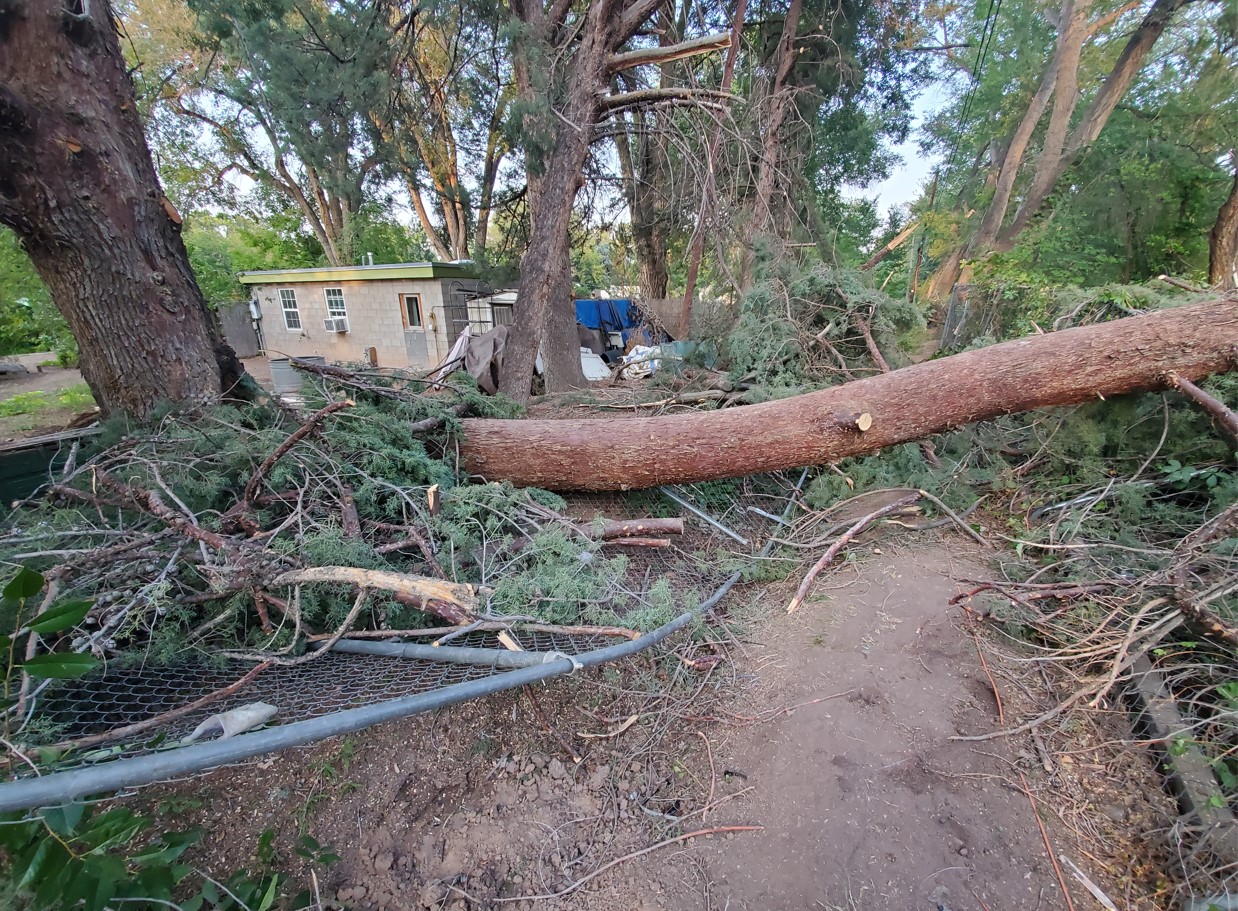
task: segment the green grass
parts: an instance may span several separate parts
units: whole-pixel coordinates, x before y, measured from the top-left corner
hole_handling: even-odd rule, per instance
[[[39,391],[21,393],[0,401],[0,417],[13,417],[27,415],[36,415],[54,408],[68,408],[80,411],[92,407],[95,403],[88,386],[83,383],[62,389],[52,397],[47,392]]]

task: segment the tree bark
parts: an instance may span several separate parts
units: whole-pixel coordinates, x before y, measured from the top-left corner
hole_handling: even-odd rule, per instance
[[[1129,392],[1167,387],[1170,371],[1191,380],[1234,367],[1238,353],[1238,299],[1227,296],[1170,310],[1011,341],[931,361],[802,396],[719,411],[648,418],[573,420],[464,420],[461,453],[467,471],[492,479],[553,489],[608,490],[694,482],[837,461],[993,417],[1039,408],[1078,404]],[[872,423],[862,431],[856,415],[871,415]]]
[[[1001,245],[1009,250],[1018,235],[1041,209],[1049,195],[1081,151],[1095,141],[1141,69],[1147,56],[1178,10],[1195,0],[1156,0],[1127,42],[1117,60],[1078,123],[1071,132],[1059,155],[1042,155],[1033,183],[1009,226],[1000,237]]]
[[[607,62],[613,47],[614,11],[606,0],[591,4],[582,25],[580,43],[572,57],[568,94],[555,123],[552,142],[543,168],[538,173],[532,163],[529,182],[531,231],[529,246],[521,260],[521,276],[516,305],[516,319],[510,334],[500,378],[500,392],[522,403],[529,398],[534,364],[540,342],[546,390],[550,392],[585,386],[575,328],[570,259],[570,226],[573,203],[582,183],[606,78]],[[527,101],[537,101],[530,86],[520,86]]]
[[[667,295],[669,276],[667,257],[667,217],[663,200],[667,187],[668,167],[663,136],[657,135],[658,125],[654,117],[637,110],[630,123],[625,116],[617,118],[624,126],[623,132],[616,136],[616,148],[630,220],[641,296],[645,299],[664,299]]]
[[[784,22],[775,57],[776,69],[770,92],[771,101],[769,118],[764,134],[758,178],[748,224],[744,234],[739,292],[745,292],[752,284],[755,259],[754,240],[758,234],[768,230],[773,221],[772,204],[780,156],[782,127],[794,93],[789,84],[796,57],[795,43],[803,4],[802,0],[791,0]]]
[[[103,411],[143,418],[163,401],[207,401],[234,387],[245,373],[231,348],[226,345],[196,283],[180,234],[180,216],[160,188],[140,123],[133,89],[120,51],[113,12],[106,0],[66,7],[58,0],[30,0],[8,6],[0,22],[0,221],[14,229],[79,343],[81,371]]]
[[[1234,180],[1229,195],[1220,208],[1209,238],[1209,283],[1219,290],[1230,290],[1238,288],[1238,154],[1232,157],[1235,168]]]
[[[580,187],[609,77],[610,56],[656,9],[656,4],[615,0],[592,0],[583,17],[564,81],[566,94],[562,101],[540,88],[545,76],[530,73],[534,52],[519,53],[514,65],[518,90],[527,104],[554,107],[552,121],[544,113],[536,125],[549,134],[541,166],[528,156],[531,235],[522,261],[515,320],[509,338],[500,377],[500,392],[522,403],[529,398],[535,360],[540,345],[544,368],[545,388],[549,393],[584,386],[575,322],[570,256],[570,227],[573,204]],[[510,0],[513,12],[527,26],[521,40],[544,53],[546,59],[565,56],[566,49],[558,46],[568,6],[556,3],[549,18],[540,0]],[[629,17],[640,19],[633,26]]]
[[[690,335],[696,285],[704,249],[705,232],[713,225],[716,207],[716,168],[719,150],[723,139],[723,122],[720,118],[711,137],[706,155],[706,170],[702,184],[701,198],[696,225],[689,242],[688,264],[683,304],[678,332],[680,338],[686,338]],[[741,44],[746,12],[746,0],[737,0],[732,22],[731,37],[720,86],[722,92],[729,92]]]
[[[987,252],[989,246],[996,240],[1007,212],[1017,178],[1030,142],[1054,92],[1067,55],[1066,50],[1072,43],[1081,48],[1082,37],[1077,35],[1079,29],[1072,0],[1068,0],[1059,19],[1067,25],[1059,34],[1059,40],[1053,56],[1037,90],[1029,102],[1028,107],[1015,130],[997,168],[993,197],[975,234],[967,246],[968,252]],[[941,288],[948,293],[954,282],[943,279]],[[1077,52],[1073,61],[1077,68],[1078,58]]]
[[[1079,98],[1079,68],[1084,44],[1090,33],[1088,19],[1091,0],[1075,0],[1063,12],[1064,27],[1060,35],[1055,61],[1056,74],[1053,106],[1031,182],[1026,194],[1027,199],[1045,199],[1056,182],[1056,169],[1067,141],[1071,123]],[[1024,207],[1019,207],[1012,230],[1002,235],[1000,246],[1008,250],[1020,229],[1017,224]],[[986,241],[986,248],[993,245],[995,237],[988,237]],[[995,229],[1000,228],[1000,217]]]

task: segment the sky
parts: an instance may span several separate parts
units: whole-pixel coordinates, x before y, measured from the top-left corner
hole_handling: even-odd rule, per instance
[[[884,218],[890,210],[905,206],[919,197],[923,188],[931,181],[933,168],[940,162],[939,156],[924,156],[919,149],[920,127],[926,119],[946,102],[943,85],[933,83],[913,104],[914,121],[906,142],[892,148],[901,161],[892,167],[890,174],[885,180],[866,187],[849,187],[844,189],[844,195],[849,199],[876,198],[880,215]]]

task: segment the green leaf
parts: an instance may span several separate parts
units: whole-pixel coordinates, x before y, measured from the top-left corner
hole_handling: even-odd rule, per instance
[[[131,857],[131,861],[138,866],[148,866],[152,864],[169,865],[173,861],[179,858],[186,850],[200,839],[202,835],[202,829],[195,829],[180,833],[166,833],[162,840],[153,844]]]
[[[46,863],[40,876],[40,880],[35,889],[35,907],[67,907],[62,903],[64,891],[74,877],[77,865],[63,847],[57,844],[58,851]]]
[[[69,601],[54,605],[28,625],[28,629],[39,634],[57,633],[73,627],[82,621],[92,606],[91,602],[85,601]]]
[[[7,583],[1,594],[6,599],[14,601],[26,600],[33,597],[43,590],[45,582],[44,577],[39,573],[24,566],[22,566],[12,580]]]
[[[99,662],[89,655],[70,653],[55,653],[36,657],[24,663],[23,669],[33,678],[69,679],[79,677],[89,672],[98,666]]]
[[[85,812],[86,805],[79,802],[70,802],[63,805],[47,809],[43,813],[43,818],[50,829],[60,835],[67,837],[73,835]]]
[[[268,911],[273,905],[277,896],[277,889],[280,879],[279,875],[274,875],[271,879],[268,889],[253,911]]]
[[[45,838],[38,846],[34,854],[30,859],[23,874],[16,884],[16,888],[18,892],[30,890],[35,883],[39,881],[43,871],[50,863],[56,850],[60,848],[59,844],[51,838]]]
[[[91,864],[97,877],[97,885],[94,891],[93,902],[88,898],[86,907],[101,910],[108,907],[116,893],[118,883],[126,881],[128,877],[123,861],[118,858],[107,856],[92,858]]]

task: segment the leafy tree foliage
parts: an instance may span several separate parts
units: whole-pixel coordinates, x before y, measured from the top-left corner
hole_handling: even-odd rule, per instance
[[[52,303],[50,295],[15,236],[9,229],[0,227],[0,356],[20,353],[60,349],[71,341],[66,324]]]

